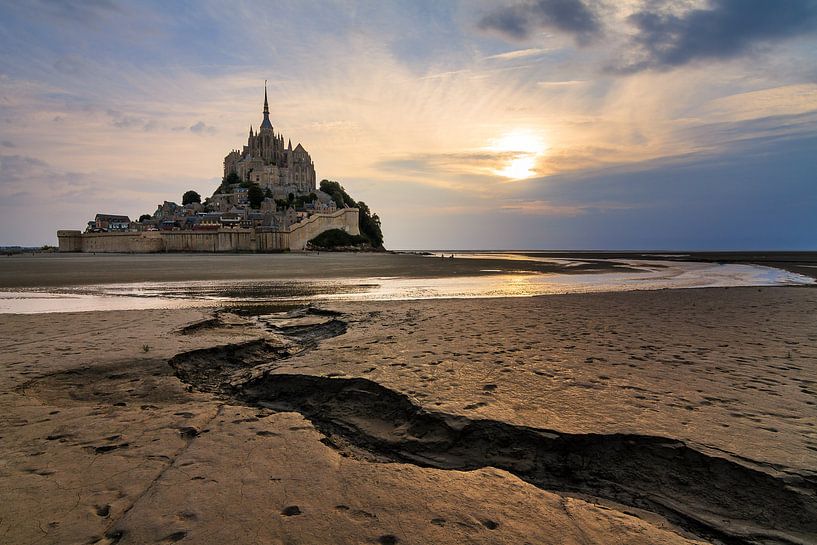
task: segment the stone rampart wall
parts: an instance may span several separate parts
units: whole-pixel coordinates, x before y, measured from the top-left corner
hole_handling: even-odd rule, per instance
[[[295,224],[290,227],[289,248],[292,250],[301,250],[305,249],[307,242],[323,232],[332,229],[341,229],[353,235],[359,235],[359,221],[358,217],[359,211],[357,208],[346,208],[337,211],[331,214],[316,214],[299,223]]]
[[[165,247],[164,241],[159,232],[151,232],[133,233],[129,232],[115,233],[86,233],[58,231],[59,247],[60,252],[76,251],[90,253],[150,253],[163,252]]]
[[[286,231],[257,232],[253,229],[221,229],[217,231],[176,231],[162,232],[158,231],[111,233],[83,233],[79,231],[61,230],[57,232],[60,252],[137,253],[182,252],[272,252],[288,250],[298,251],[304,249],[307,242],[322,232],[331,229],[342,229],[352,234],[358,234],[358,209],[343,209],[331,214],[316,214],[305,220],[293,225]]]

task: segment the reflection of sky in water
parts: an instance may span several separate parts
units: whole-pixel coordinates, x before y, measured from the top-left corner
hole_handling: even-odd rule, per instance
[[[586,274],[495,274],[479,276],[428,278],[381,277],[377,278],[346,278],[305,281],[257,280],[204,281],[113,284],[0,293],[0,313],[30,313],[171,308],[209,307],[234,303],[386,300],[491,297],[514,297],[557,294],[677,288],[794,285],[814,283],[812,279],[782,270],[753,265],[617,260],[620,264],[638,268],[640,272],[597,272]],[[520,260],[518,255],[509,254],[509,259]]]

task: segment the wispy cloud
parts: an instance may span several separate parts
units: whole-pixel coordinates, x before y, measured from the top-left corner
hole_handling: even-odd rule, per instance
[[[586,207],[572,205],[556,204],[548,201],[538,200],[533,200],[529,201],[520,201],[501,204],[499,210],[518,212],[517,213],[541,215],[551,215],[571,217],[581,215],[587,212]]]
[[[533,57],[542,55],[552,50],[553,49],[537,48],[529,48],[525,49],[515,50],[484,57],[487,59],[492,60],[513,60],[521,58]]]
[[[564,80],[562,81],[539,81],[535,84],[542,87],[563,87],[574,86],[583,84],[588,83],[584,80]]]

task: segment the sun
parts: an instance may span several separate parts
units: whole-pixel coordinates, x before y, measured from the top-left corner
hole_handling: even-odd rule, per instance
[[[514,180],[519,180],[528,178],[537,173],[534,170],[536,158],[531,156],[525,156],[512,159],[503,168],[494,170],[495,173],[501,176]]]
[[[503,134],[491,142],[487,149],[496,152],[501,152],[505,158],[501,167],[491,170],[495,174],[513,180],[520,180],[528,178],[537,174],[535,168],[537,160],[548,148],[543,138],[532,130],[517,129]]]

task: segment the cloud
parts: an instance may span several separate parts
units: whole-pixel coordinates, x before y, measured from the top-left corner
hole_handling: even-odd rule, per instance
[[[79,174],[71,172],[64,172],[39,159],[21,155],[0,155],[0,171],[5,172],[0,181],[0,199],[7,204],[34,204],[46,194],[50,201],[85,197],[92,188]]]
[[[0,144],[1,145],[4,147],[8,148],[12,148],[15,147],[14,143],[8,140],[3,140]]]
[[[580,43],[587,43],[600,33],[602,28],[599,16],[588,4],[581,0],[536,0],[511,5],[496,9],[482,18],[477,25],[482,29],[496,32],[505,37],[515,40],[522,40],[527,38],[537,30],[542,29],[559,31],[572,35]]]
[[[340,133],[351,134],[360,132],[360,128],[357,122],[346,120],[333,120],[331,121],[315,121],[309,124],[309,128],[317,132],[335,133],[336,134]]]
[[[188,128],[190,131],[196,134],[212,134],[216,132],[216,130],[214,127],[206,125],[203,121],[199,121]]]
[[[532,200],[528,201],[519,201],[506,203],[499,206],[500,210],[509,211],[526,214],[563,216],[570,217],[580,215],[586,213],[588,207],[559,204],[543,200]]]
[[[817,2],[813,0],[787,0],[783,2],[764,0],[712,0],[708,7],[692,9],[682,13],[677,13],[654,7],[658,4],[649,4],[650,8],[633,12],[627,19],[636,31],[628,45],[637,51],[635,57],[614,69],[623,72],[630,72],[648,69],[668,69],[701,60],[714,59],[722,60],[737,57],[749,52],[757,45],[783,40],[817,30]]]
[[[485,177],[485,181],[492,181],[496,179],[495,170],[500,166],[517,157],[520,152],[480,150],[482,151],[470,151],[443,153],[419,153],[396,158],[383,160],[377,163],[377,168],[399,173],[405,176],[417,175],[424,176],[432,175],[437,176],[445,174],[464,175],[468,177]]]
[[[107,109],[105,113],[113,119],[111,124],[118,129],[136,129],[146,131],[152,131],[157,129],[160,127],[155,120],[139,116],[129,115],[125,115],[113,109]]]
[[[529,48],[527,49],[515,50],[485,57],[486,60],[513,60],[515,59],[541,55],[552,50],[543,48]]]
[[[702,106],[699,115],[710,121],[741,121],[773,117],[799,115],[817,111],[817,83],[788,85],[732,94],[714,99]]]
[[[563,81],[541,81],[537,82],[537,86],[548,87],[562,87],[580,85],[588,82],[581,80],[565,80]]]

